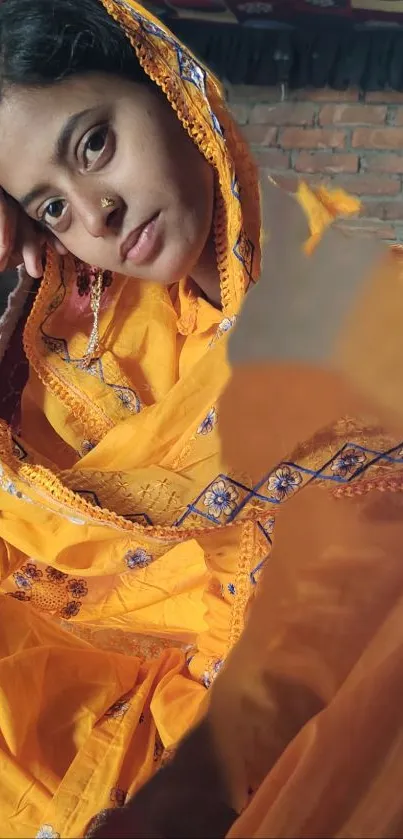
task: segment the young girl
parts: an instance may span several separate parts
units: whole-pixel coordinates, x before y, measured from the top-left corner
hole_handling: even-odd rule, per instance
[[[218,83],[167,30],[132,0],[5,0],[0,7],[0,171],[4,264],[14,247],[19,248],[29,273],[39,278],[38,230],[50,239],[43,276],[23,331],[29,374],[13,426],[0,422],[0,544],[1,591],[0,686],[1,836],[81,837],[99,809],[120,806],[159,768],[163,757],[203,715],[209,688],[243,629],[245,615],[271,544],[275,509],[311,481],[346,484],[368,469],[393,468],[402,461],[400,449],[381,432],[352,421],[340,423],[298,448],[291,460],[255,482],[223,461],[217,429],[217,400],[227,381],[226,339],[246,293],[260,274],[260,227],[257,173],[250,154],[225,108]],[[334,202],[305,195],[315,234],[335,215]],[[9,384],[5,357],[1,388]]]

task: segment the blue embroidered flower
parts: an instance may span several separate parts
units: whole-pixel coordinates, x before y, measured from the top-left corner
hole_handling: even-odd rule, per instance
[[[296,470],[292,471],[290,467],[287,465],[278,468],[273,475],[269,478],[268,485],[268,489],[272,496],[278,500],[281,501],[296,491],[302,481],[302,475]]]
[[[36,835],[35,839],[60,839],[60,834],[54,831],[51,825],[47,824],[43,824]]]
[[[32,562],[28,562],[23,566],[22,566],[21,570],[29,579],[33,580],[37,580],[43,577],[43,572],[37,568],[36,564]]]
[[[216,424],[217,418],[216,409],[213,407],[199,426],[197,432],[198,435],[206,435],[212,432]]]
[[[48,566],[46,569],[46,574],[50,582],[59,583],[63,583],[67,579],[68,575],[65,573],[55,568]]]
[[[144,568],[149,565],[153,561],[153,557],[142,548],[138,548],[127,552],[124,559],[129,569],[133,570],[140,568]]]
[[[331,470],[337,475],[341,477],[345,477],[349,474],[353,473],[360,465],[364,464],[367,459],[366,454],[359,449],[354,447],[350,447],[343,450],[336,458],[331,465]]]
[[[79,599],[86,596],[88,593],[88,586],[86,581],[82,579],[73,579],[68,582],[67,587],[68,591],[70,592],[73,597]]]
[[[81,608],[82,604],[81,602],[76,600],[77,601],[71,601],[66,604],[66,606],[61,609],[60,614],[64,619],[68,620],[76,616],[79,612]]]
[[[231,595],[236,595],[236,588],[234,584],[233,583],[229,583],[228,586],[228,590]]]
[[[22,589],[26,591],[31,589],[32,585],[30,580],[20,572],[16,572],[13,576],[15,582],[18,587],[18,588]]]
[[[239,496],[238,490],[232,485],[221,479],[212,485],[210,489],[205,494],[203,501],[204,505],[208,508],[209,514],[218,519],[221,515],[230,516],[236,506]]]

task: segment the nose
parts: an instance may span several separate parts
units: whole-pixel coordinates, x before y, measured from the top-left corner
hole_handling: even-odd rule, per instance
[[[124,212],[124,205],[121,198],[114,195],[110,195],[107,200],[102,196],[95,196],[83,201],[82,199],[77,208],[83,224],[88,233],[95,238],[104,238],[111,235],[116,236],[120,231],[122,224]]]

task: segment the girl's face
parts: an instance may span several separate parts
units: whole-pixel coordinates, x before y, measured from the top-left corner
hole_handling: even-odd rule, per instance
[[[49,228],[69,251],[87,263],[131,276],[168,285],[191,273],[209,240],[212,227],[214,188],[213,171],[186,133],[169,104],[157,89],[109,75],[94,74],[83,77],[74,77],[48,88],[9,88],[0,103],[0,183],[4,190],[22,205],[29,216]]]

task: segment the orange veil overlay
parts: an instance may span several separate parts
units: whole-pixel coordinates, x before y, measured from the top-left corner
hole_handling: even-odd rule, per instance
[[[275,547],[244,637],[240,643],[236,668],[247,661],[247,676],[251,681],[250,696],[261,696],[260,706],[255,705],[253,742],[240,713],[231,721],[233,760],[242,752],[258,768],[256,794],[229,833],[229,837],[383,837],[403,837],[403,805],[400,792],[403,776],[403,725],[401,707],[403,680],[403,633],[401,616],[403,603],[402,540],[402,496],[389,491],[367,491],[352,498],[331,498],[319,489],[312,489],[294,499],[278,519],[278,549]],[[260,648],[259,662],[250,663],[250,650]],[[220,713],[220,738],[224,716]]]
[[[227,835],[232,839],[247,837],[403,837],[403,804],[399,790],[403,780],[403,720],[400,708],[403,683],[403,567],[401,561],[403,530],[403,473],[392,476],[380,475],[329,489],[325,480],[308,486],[278,512],[274,546],[249,611],[245,629],[212,690],[209,714],[217,748],[235,808],[244,812]],[[314,430],[333,422],[335,417],[355,411],[399,435],[403,428],[400,314],[403,302],[403,272],[401,252],[377,248],[367,256],[363,242],[350,263],[349,306],[338,309],[337,294],[344,295],[343,287],[335,293],[325,339],[309,304],[311,277],[315,270],[315,254],[309,256],[311,276],[305,283],[301,262],[293,264],[293,281],[303,282],[308,301],[302,313],[310,331],[310,358],[305,361],[308,339],[298,333],[298,317],[288,343],[272,342],[273,321],[281,312],[281,329],[293,329],[277,300],[264,289],[265,275],[244,306],[228,346],[233,371],[220,401],[220,427],[225,455],[254,476],[281,459],[299,432],[308,437]],[[322,259],[339,263],[336,250],[343,246],[343,234],[323,235],[319,271],[323,268]],[[277,472],[279,484],[289,478],[290,462]],[[252,343],[248,338],[253,326],[263,334]],[[355,286],[354,271],[362,269],[362,285]],[[248,783],[254,792],[247,803],[244,796]],[[281,280],[287,288],[288,278],[285,270]],[[243,394],[241,410],[233,410]]]

